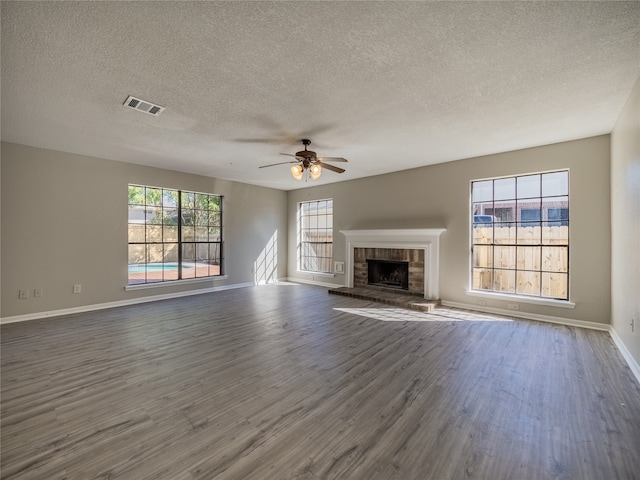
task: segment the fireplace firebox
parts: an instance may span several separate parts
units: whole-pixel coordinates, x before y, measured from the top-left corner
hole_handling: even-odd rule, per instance
[[[409,262],[371,259],[366,259],[367,265],[368,284],[380,287],[405,290],[409,290]]]

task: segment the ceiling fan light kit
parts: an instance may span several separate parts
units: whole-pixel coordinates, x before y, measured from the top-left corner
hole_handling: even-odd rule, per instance
[[[291,172],[293,177],[297,180],[301,180],[306,172],[307,176],[306,181],[310,175],[313,180],[317,179],[321,176],[322,170],[321,165],[317,164],[312,164],[307,167],[304,163],[298,164],[291,167]]]
[[[304,169],[303,169],[302,165],[295,165],[291,167],[291,172],[293,177],[297,180],[301,180],[302,178]]]
[[[295,160],[268,165],[261,166],[261,168],[290,163],[294,163],[290,170],[292,175],[296,180],[301,180],[304,176],[306,181],[310,176],[312,180],[316,180],[322,175],[322,166],[336,173],[343,173],[345,170],[326,162],[347,162],[346,159],[339,157],[317,157],[316,152],[308,150],[307,147],[312,142],[308,139],[302,139],[301,141],[305,148],[304,150],[298,152],[294,155],[290,154],[282,153],[282,155],[293,156]]]
[[[321,166],[319,164],[315,164],[310,167],[309,171],[311,176],[313,180],[315,180],[320,177],[322,172],[321,170]]]

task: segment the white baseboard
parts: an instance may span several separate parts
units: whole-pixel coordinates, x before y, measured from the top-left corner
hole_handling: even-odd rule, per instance
[[[640,366],[631,354],[613,327],[610,330],[610,334],[615,344],[618,348],[622,355],[626,361],[637,380],[640,384]]]
[[[168,299],[195,295],[233,289],[249,287],[256,284],[252,282],[243,283],[223,286],[219,286],[202,289],[134,298],[125,300],[80,306],[50,311],[38,312],[27,314],[0,318],[0,324],[5,324],[18,322],[72,314],[111,308],[151,302]]]
[[[545,315],[531,313],[490,307],[442,300],[441,305],[470,310],[497,314],[512,317],[541,321],[545,322],[579,327],[605,331],[610,331],[610,325],[599,323]]]
[[[328,288],[338,288],[344,285],[338,284],[330,283],[313,280],[304,279],[295,277],[285,277],[284,281],[295,283],[307,284],[325,287]]]

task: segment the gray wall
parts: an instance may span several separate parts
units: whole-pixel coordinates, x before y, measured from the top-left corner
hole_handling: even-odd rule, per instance
[[[440,299],[477,306],[479,299],[466,295],[469,279],[469,243],[470,181],[474,179],[568,168],[570,172],[570,300],[577,305],[571,309],[520,303],[520,310],[528,313],[608,324],[611,310],[610,273],[610,136],[603,136],[430,166],[401,172],[292,191],[288,197],[289,245],[296,246],[296,207],[298,202],[326,198],[334,198],[334,261],[345,261],[345,237],[337,232],[345,229],[445,227],[447,231],[441,236]],[[344,284],[344,274],[329,279],[296,272],[296,248],[289,248],[289,277],[338,284]],[[507,301],[487,300],[487,307],[507,309]]]
[[[612,167],[611,171],[612,193],[612,284],[612,326],[636,362],[640,365],[640,78],[634,88],[612,132]],[[632,331],[631,325],[632,319],[636,323]]]
[[[2,205],[1,232],[2,318],[7,317],[132,299],[145,296],[167,294],[255,281],[254,264],[275,233],[279,233],[277,252],[280,276],[286,276],[287,244],[286,192],[200,176],[6,143],[2,143],[1,184]],[[124,288],[127,284],[127,187],[129,183],[193,190],[224,195],[224,228],[226,280],[168,286],[127,292]],[[18,289],[30,289],[30,299],[18,300]],[[82,284],[82,294],[72,294],[72,286],[77,283]],[[44,297],[33,298],[34,288],[43,288]]]
[[[521,303],[519,308],[524,312],[609,324],[611,311],[610,136],[604,136],[425,167],[413,170],[285,192],[211,178],[5,143],[2,144],[2,317],[132,299],[139,297],[255,281],[254,264],[276,231],[278,235],[278,276],[311,280],[309,275],[296,272],[295,212],[298,201],[326,198],[334,198],[335,260],[345,260],[345,238],[336,232],[346,229],[447,227],[441,239],[441,299],[476,306],[478,299],[466,295],[469,275],[469,182],[473,179],[563,168],[570,168],[571,208],[570,296],[577,308],[565,309]],[[127,237],[126,222],[127,183],[137,183],[218,193],[225,196],[225,251],[228,280],[222,281],[161,287],[157,289],[126,292]],[[313,280],[342,285],[345,276],[339,275],[334,278],[317,277]],[[19,288],[30,288],[30,300],[18,300]],[[488,300],[489,307],[506,309],[506,301]],[[73,283],[83,284],[83,294],[72,295]],[[33,298],[33,288],[43,288],[44,298]]]

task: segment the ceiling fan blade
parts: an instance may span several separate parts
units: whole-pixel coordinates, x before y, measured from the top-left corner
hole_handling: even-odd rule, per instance
[[[348,162],[348,160],[344,158],[340,157],[317,157],[317,158],[321,163],[324,162]]]
[[[273,164],[265,165],[257,167],[259,168],[263,168],[275,166],[285,164],[287,164],[300,163],[296,160],[291,160],[293,161],[281,162]]]
[[[321,162],[320,163],[323,169],[324,168],[325,168],[336,173],[341,173],[345,172],[345,170],[339,167],[337,167],[333,165]]]

